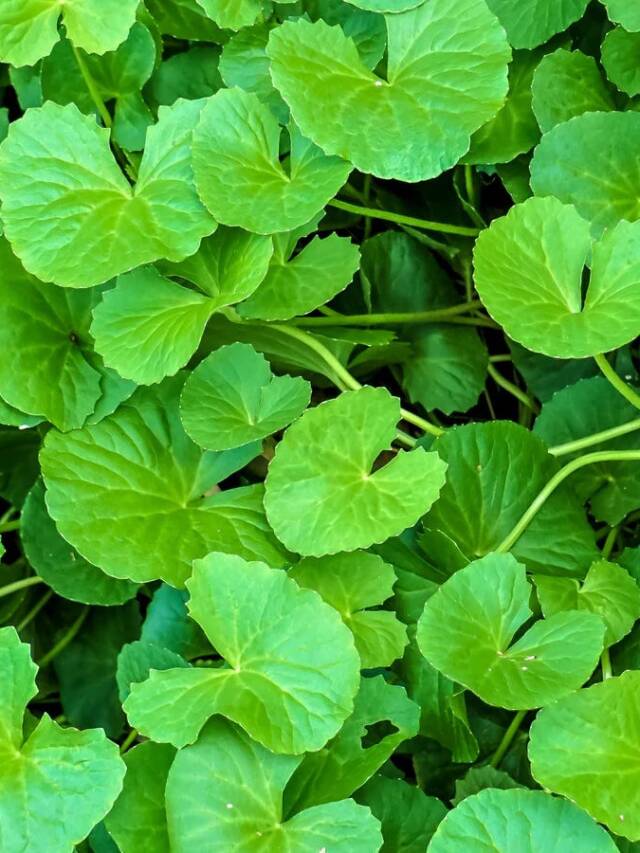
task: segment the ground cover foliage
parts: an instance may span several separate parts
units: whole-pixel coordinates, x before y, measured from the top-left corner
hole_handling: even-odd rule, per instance
[[[198,853],[235,851],[285,853],[537,853],[634,851],[640,844],[640,405],[637,340],[640,329],[640,13],[626,0],[0,0],[0,516],[0,850],[4,853]]]

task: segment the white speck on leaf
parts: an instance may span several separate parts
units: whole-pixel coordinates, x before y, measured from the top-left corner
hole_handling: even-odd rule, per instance
[[[227,809],[231,809],[233,808],[233,804],[231,803],[227,803],[226,806]]]
[[[376,80],[374,84],[378,88],[383,86],[383,81],[380,80]],[[324,848],[323,850],[319,852],[322,853],[324,853]]]

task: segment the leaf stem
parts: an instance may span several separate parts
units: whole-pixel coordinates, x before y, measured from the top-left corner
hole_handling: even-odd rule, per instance
[[[135,741],[139,737],[139,733],[136,728],[132,728],[120,746],[120,755],[124,754]]]
[[[636,408],[640,410],[640,396],[628,385],[621,379],[613,368],[604,354],[600,354],[593,357],[602,373],[612,386],[616,390]]]
[[[488,373],[495,383],[509,393],[526,407],[536,414],[539,412],[539,408],[533,399],[515,384],[511,382],[501,375],[491,362],[488,363]]]
[[[19,529],[21,525],[20,518],[12,521],[8,521],[0,524],[0,533],[10,532]]]
[[[415,227],[432,231],[463,236],[475,237],[480,233],[479,229],[432,221],[393,212],[357,205],[337,199],[330,200],[327,206],[358,215]]]
[[[89,68],[78,48],[71,42],[74,55],[78,66],[88,91],[101,118],[106,128],[111,129],[113,124],[112,118],[90,72]]]
[[[80,614],[61,638],[37,663],[40,668],[44,668],[50,663],[68,646],[78,633],[87,617],[89,612],[90,607],[84,607]]]
[[[624,451],[600,451],[584,455],[570,461],[564,466],[547,482],[508,535],[496,549],[497,553],[505,553],[510,550],[557,487],[561,485],[564,480],[577,470],[588,465],[612,461],[640,461],[640,451]]]
[[[603,559],[608,560],[610,557],[613,549],[620,529],[619,525],[618,525],[611,528],[608,533],[601,550]]]
[[[613,427],[603,431],[589,435],[579,439],[549,448],[549,453],[555,456],[560,456],[575,452],[586,448],[627,434],[640,429],[640,418],[638,418],[616,427]]]
[[[459,315],[478,308],[482,304],[477,300],[472,300],[452,307],[415,312],[397,312],[345,315],[337,313],[322,317],[298,317],[290,321],[290,325],[307,327],[324,326],[359,326],[421,324],[444,322]],[[467,318],[475,321],[476,318]]]
[[[41,578],[34,575],[9,584],[2,587],[0,587],[0,598],[4,597],[43,582]]]
[[[504,734],[489,763],[491,767],[497,768],[510,746],[527,712],[526,710],[520,710],[514,716]]]
[[[613,676],[609,648],[605,648],[602,653],[601,658],[602,681],[607,680]]]
[[[26,628],[53,596],[53,590],[49,589],[36,603],[16,626],[16,631],[19,633]]]

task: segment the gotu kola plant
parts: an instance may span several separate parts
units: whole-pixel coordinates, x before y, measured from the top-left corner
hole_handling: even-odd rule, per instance
[[[633,850],[640,841],[640,386],[639,17],[633,3],[611,0],[61,0],[0,0],[0,500],[0,848],[3,853],[197,853],[237,851],[309,853],[534,853]]]

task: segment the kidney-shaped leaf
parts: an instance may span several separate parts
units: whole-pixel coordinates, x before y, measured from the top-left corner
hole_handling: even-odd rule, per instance
[[[531,728],[529,750],[533,776],[544,787],[568,797],[617,834],[635,841],[640,840],[640,705],[637,700],[640,689],[640,671],[628,672],[567,696],[539,713]]]
[[[582,358],[620,347],[636,337],[640,328],[640,223],[621,222],[593,245],[589,286],[583,298],[583,269],[591,251],[589,225],[574,209],[553,198],[532,198],[513,208],[504,218],[497,220],[478,238],[474,253],[476,287],[490,314],[502,325],[509,336],[531,350],[558,358]]]
[[[211,98],[204,109],[193,139],[193,163],[199,195],[215,218],[226,225],[238,226],[261,235],[293,229],[307,222],[324,207],[343,185],[352,169],[351,165],[336,157],[328,157],[294,127],[290,128],[291,146],[290,158],[283,164],[279,160],[281,130],[276,118],[255,94],[235,88],[221,90]]]
[[[387,80],[380,78],[364,65],[353,42],[339,27],[331,27],[322,20],[311,23],[305,20],[289,21],[272,31],[267,50],[272,62],[271,71],[274,83],[291,109],[292,115],[302,132],[328,153],[348,159],[361,171],[385,178],[418,181],[433,177],[454,165],[469,148],[471,134],[496,114],[507,92],[507,65],[511,54],[502,28],[483,0],[431,0],[410,11],[387,17],[388,43]],[[335,92],[336,96],[328,99],[327,92]]]
[[[330,851],[334,853],[375,853],[382,844],[379,824],[368,809],[348,800],[313,807],[283,820],[282,794],[287,781],[301,761],[299,757],[273,754],[224,719],[216,718],[209,722],[197,743],[180,751],[170,771],[166,791],[168,825],[171,848],[176,853],[191,853],[195,850],[259,850],[263,853],[281,853],[285,851]]]
[[[504,790],[488,789],[467,798],[446,816],[436,831],[428,848],[428,853],[451,853],[458,850],[470,853],[563,853],[567,850],[567,840],[571,838],[571,845],[577,850],[593,853],[616,853],[617,848],[609,834],[579,808],[566,800],[554,797],[544,792],[519,789]]]
[[[205,453],[186,436],[179,419],[178,400],[184,379],[179,375],[154,388],[141,388],[111,416],[97,424],[63,435],[51,430],[41,453],[41,464],[47,490],[47,506],[62,535],[88,560],[114,577],[144,581],[159,578],[180,587],[190,574],[192,561],[216,548],[281,565],[284,557],[267,525],[262,506],[262,487],[250,486],[206,496],[206,492],[217,483],[218,454]]]
[[[150,129],[135,188],[130,185],[110,152],[108,131],[99,127],[92,116],[83,116],[74,104],[63,107],[48,101],[42,108],[29,110],[19,121],[13,123],[0,151],[0,194],[5,232],[14,250],[28,271],[44,281],[71,287],[90,287],[143,264],[162,258],[178,261],[197,251],[201,238],[213,231],[216,225],[199,200],[193,182],[191,163],[191,134],[202,110],[203,101],[180,101],[171,107],[160,107],[158,124]]]
[[[487,5],[497,16],[507,33],[510,43],[517,48],[532,48],[544,43],[555,34],[563,31],[583,15],[589,0],[487,0]]]
[[[273,375],[268,361],[249,344],[235,343],[216,350],[200,363],[186,381],[181,398],[180,413],[185,430],[196,443],[210,450],[223,450],[237,447],[266,437],[283,428],[301,415],[310,402],[311,387],[307,381],[299,377]]]
[[[121,790],[125,767],[119,756],[117,745],[108,740],[101,729],[82,730],[60,727],[45,714],[23,743],[23,718],[27,704],[37,693],[35,678],[38,669],[31,659],[28,645],[22,643],[13,627],[0,628],[0,760],[2,767],[0,778],[0,847],[8,853],[27,850],[31,853],[70,853],[108,812]]]
[[[153,671],[147,681],[134,685],[124,707],[132,725],[155,740],[181,747],[196,740],[206,720],[218,712],[242,726],[253,738],[277,753],[297,753],[319,749],[334,735],[351,712],[357,688],[360,662],[350,634],[337,613],[312,590],[303,590],[283,572],[259,563],[247,563],[238,556],[215,553],[196,563],[193,576],[188,583],[190,615],[201,625],[215,649],[227,661],[227,666],[211,670],[196,668]]]
[[[438,495],[445,481],[445,465],[435,453],[427,453],[421,447],[409,452],[401,451],[387,464],[372,473],[372,467],[379,454],[390,447],[400,416],[399,401],[383,389],[366,387],[356,391],[347,392],[310,410],[287,430],[270,465],[266,482],[265,505],[268,519],[278,537],[289,549],[305,555],[318,556],[369,547],[401,532],[414,524],[429,508]]]
[[[59,39],[58,24],[61,15],[68,36],[74,44],[90,53],[102,54],[116,49],[119,44],[124,41],[136,18],[138,0],[3,0],[0,9],[0,60],[16,66],[35,65],[38,60],[48,55]]]
[[[581,686],[593,672],[603,648],[605,625],[595,614],[573,611],[563,612],[536,623],[512,645],[514,635],[532,615],[528,605],[531,589],[525,570],[511,555],[490,554],[455,573],[428,599],[417,629],[417,639],[420,650],[430,664],[450,678],[464,685],[489,704],[514,710],[540,707]]]

